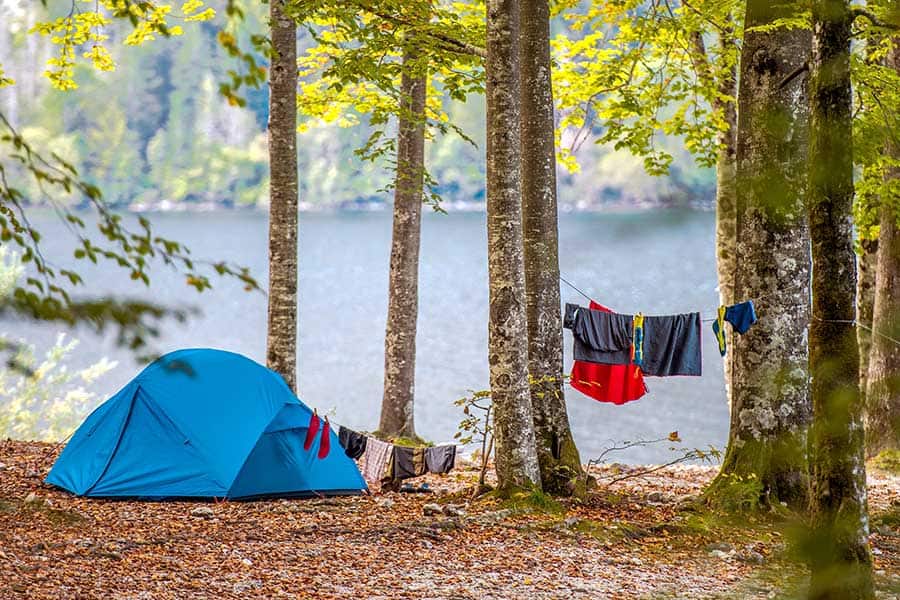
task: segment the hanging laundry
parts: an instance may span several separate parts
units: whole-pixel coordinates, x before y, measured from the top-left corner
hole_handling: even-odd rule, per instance
[[[392,479],[397,480],[402,480],[423,475],[427,472],[425,457],[425,447],[418,447],[393,446],[393,466]]]
[[[388,470],[391,465],[391,461],[393,453],[393,445],[374,438],[368,438],[364,455],[363,477],[368,481],[377,483],[390,474]]]
[[[456,445],[441,445],[443,446],[429,447],[425,449],[425,461],[427,472],[437,474],[449,473],[455,465]]]
[[[330,422],[326,416],[324,426],[323,426],[317,458],[322,459],[327,457],[330,451]]]
[[[717,312],[717,319],[713,321],[712,328],[716,336],[718,342],[720,354],[725,357],[727,350],[724,329],[724,321],[730,322],[734,331],[741,335],[747,332],[752,325],[758,320],[756,315],[755,308],[752,301],[746,301],[741,303],[726,307],[721,305]]]
[[[641,366],[643,362],[643,327],[644,315],[640,314],[633,316],[633,330],[632,353],[632,362],[636,365]]]
[[[311,448],[316,435],[318,433],[321,423],[320,419],[315,410],[312,416],[311,416],[304,442],[304,450],[307,451]]]
[[[648,391],[641,368],[633,364],[622,365],[616,364],[601,364],[575,360],[569,381],[572,387],[591,398],[603,402],[608,402],[619,405],[642,398]],[[612,312],[609,308],[592,301],[588,309],[603,312]]]
[[[347,456],[355,460],[360,458],[363,454],[366,448],[367,442],[367,436],[345,427],[339,426],[339,443],[344,449]]]
[[[702,372],[700,333],[700,313],[688,313],[679,315],[643,317],[643,357],[641,369],[646,376],[700,376]],[[631,364],[631,343],[633,332],[633,316],[585,309],[576,305],[567,304],[564,325],[573,330],[575,360],[606,364]],[[623,333],[628,341],[623,345],[621,340]]]

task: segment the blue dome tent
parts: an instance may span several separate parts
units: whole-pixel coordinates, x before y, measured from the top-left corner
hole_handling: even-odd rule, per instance
[[[210,498],[240,498],[360,494],[367,488],[355,463],[343,452],[334,431],[329,432],[331,449],[323,459],[317,457],[321,442],[321,429],[308,451],[303,446],[313,412],[296,397],[278,374],[239,354],[211,349],[190,349],[173,352],[158,359],[92,413],[78,429],[53,466],[46,481],[81,496],[162,498],[183,497]]]

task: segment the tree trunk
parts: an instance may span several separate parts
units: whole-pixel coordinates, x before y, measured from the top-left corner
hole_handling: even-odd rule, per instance
[[[551,80],[549,9],[548,0],[520,0],[521,36],[520,58],[522,199],[525,275],[532,407],[541,479],[545,491],[555,494],[572,494],[583,472],[580,457],[571,432],[563,388],[563,340],[560,308],[554,107]]]
[[[811,430],[810,457],[812,480],[812,520],[814,536],[810,558],[811,574],[810,598],[851,600],[874,598],[868,535],[863,418],[859,392],[859,355],[853,323],[856,278],[851,213],[854,189],[851,121],[850,41],[852,20],[848,0],[815,0],[812,7],[814,39],[810,70],[810,101],[811,113],[808,210],[813,262],[813,315],[809,335],[813,422]]]
[[[868,385],[869,357],[870,357],[872,337],[868,327],[872,327],[874,310],[878,248],[879,244],[878,239],[860,239],[860,246],[861,253],[857,259],[857,266],[858,276],[856,292],[856,321],[867,327],[857,327],[857,339],[860,357],[860,393],[862,398],[861,402],[866,405],[865,399]]]
[[[730,435],[721,473],[710,489],[711,499],[737,477],[757,477],[761,485],[759,502],[785,501],[798,507],[804,504],[807,496],[806,439],[810,415],[808,387],[806,328],[808,323],[809,281],[809,248],[804,206],[808,104],[804,79],[789,76],[803,66],[810,49],[809,31],[778,29],[768,32],[750,29],[789,15],[790,8],[776,7],[762,0],[749,0],[745,19],[747,28],[741,54],[736,159],[736,245],[733,298],[754,300],[760,320],[743,336],[732,336],[733,372]]]
[[[727,306],[737,302],[734,292],[737,269],[736,261],[737,243],[737,190],[736,186],[737,118],[737,104],[724,98],[737,98],[737,74],[735,65],[717,83],[717,98],[714,103],[714,111],[723,117],[726,127],[718,136],[718,152],[716,164],[716,239],[717,269],[720,303]],[[731,407],[733,362],[734,353],[730,352],[724,358],[723,363],[727,402]],[[720,49],[723,54],[731,52],[734,41],[730,26],[728,31],[720,34]],[[734,347],[734,334],[728,329],[726,333],[728,345]]]
[[[298,178],[296,144],[297,110],[296,26],[292,18],[284,14],[284,0],[271,0],[270,5],[270,23],[273,55],[269,73],[269,105],[268,144],[270,173],[269,244],[269,279],[267,337],[267,366],[280,374],[292,390],[296,390],[297,338],[297,268]]]
[[[517,0],[488,0],[486,23],[487,57],[485,61],[487,117],[487,219],[489,290],[489,363],[496,443],[496,470],[501,493],[507,494],[518,488],[540,487],[540,473],[536,449],[528,372],[528,335],[525,298],[522,224],[518,64],[519,8]]]
[[[404,54],[404,70],[401,81],[401,103],[398,128],[396,173],[393,215],[393,227],[389,282],[389,296],[385,343],[384,390],[379,430],[383,436],[415,438],[414,415],[414,393],[418,302],[418,275],[424,167],[425,112],[427,79],[424,74],[411,72],[411,65],[416,59],[408,48]]]
[[[900,450],[900,345],[880,335],[871,338],[871,355],[867,371],[861,371],[861,382],[867,385],[864,403],[867,415],[866,426],[866,450],[868,455],[873,456],[884,450]],[[890,202],[884,202],[881,211],[876,273],[871,276],[875,279],[873,305],[868,320],[861,316],[861,322],[882,334],[895,339],[900,338],[900,233],[898,229],[899,215]],[[894,39],[895,46],[888,55],[886,65],[900,73],[900,39]],[[896,159],[900,159],[900,145],[895,141],[888,145],[887,152]],[[887,175],[890,180],[900,180],[900,168],[894,167]],[[870,347],[864,347],[861,339],[860,344],[861,355],[868,355]],[[863,332],[870,336],[869,332],[860,326],[859,335]],[[861,368],[865,361],[861,357]]]

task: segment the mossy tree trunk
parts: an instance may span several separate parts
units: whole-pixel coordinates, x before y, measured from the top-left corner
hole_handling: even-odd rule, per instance
[[[545,492],[556,494],[572,494],[583,472],[580,457],[572,435],[566,407],[563,385],[563,339],[560,306],[554,105],[551,80],[549,6],[547,0],[520,0],[521,33],[520,61],[522,198],[525,274],[532,407],[541,478]]]
[[[528,335],[525,294],[522,219],[520,148],[520,114],[518,45],[519,37],[519,6],[517,0],[489,0],[487,4],[486,27],[487,56],[485,61],[487,118],[487,218],[489,297],[489,343],[490,386],[494,413],[495,462],[499,488],[503,495],[522,488],[540,487],[541,483],[536,447],[528,372]]]
[[[812,479],[812,526],[810,599],[860,600],[874,597],[868,535],[863,417],[859,391],[859,355],[854,325],[856,276],[851,211],[854,191],[853,172],[850,60],[852,17],[848,0],[814,0],[812,8],[814,38],[810,70],[810,99],[811,113],[808,210],[813,262],[813,312],[809,335],[813,420],[810,439],[810,460]]]
[[[796,76],[809,54],[811,39],[809,31],[778,29],[766,32],[752,29],[790,15],[793,9],[759,0],[749,0],[746,10],[746,33],[741,53],[736,151],[736,242],[734,262],[730,265],[735,284],[733,290],[725,289],[736,300],[754,300],[760,320],[743,336],[732,336],[733,374],[729,441],[721,472],[709,490],[711,499],[736,477],[756,476],[761,484],[760,503],[782,501],[801,507],[807,499],[806,440],[810,416],[808,385],[806,329],[808,322],[809,282],[809,241],[804,212],[806,149],[808,126],[808,105],[804,78]]]
[[[297,338],[298,176],[296,143],[297,109],[296,27],[293,19],[284,12],[285,4],[283,0],[271,0],[270,5],[270,24],[273,55],[269,71],[269,104],[268,143],[270,178],[269,189],[269,268],[267,342],[267,366],[282,375],[289,387],[296,392]]]
[[[401,78],[401,107],[398,126],[396,174],[393,213],[393,225],[388,297],[388,309],[385,340],[384,385],[379,431],[383,436],[415,438],[414,415],[414,394],[418,305],[418,276],[422,202],[423,204],[426,77],[417,63],[413,50],[407,49],[404,54],[404,71]]]
[[[868,377],[862,382],[867,384],[865,397],[866,415],[866,449],[868,455],[873,456],[884,450],[900,450],[900,346],[888,338],[900,339],[900,233],[897,228],[900,217],[891,201],[885,201],[881,209],[875,289],[871,318],[862,322],[881,334],[871,337],[871,355],[868,365]],[[900,37],[885,61],[888,66],[900,73]],[[894,159],[900,159],[900,143],[893,141],[886,150]],[[900,180],[900,168],[894,167],[886,176],[892,180]],[[859,352],[868,354],[868,348],[864,349],[861,342]]]

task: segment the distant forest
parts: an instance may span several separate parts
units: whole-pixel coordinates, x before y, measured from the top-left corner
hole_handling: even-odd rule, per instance
[[[9,72],[17,73],[17,85],[0,90],[0,105],[17,129],[38,148],[52,148],[101,188],[108,203],[121,208],[248,207],[267,204],[266,129],[267,89],[249,90],[246,108],[230,106],[217,90],[235,64],[215,39],[223,17],[188,28],[184,35],[156,41],[140,48],[118,46],[116,58],[123,67],[103,74],[79,62],[76,91],[65,94],[52,89],[42,74],[53,50],[47,38],[25,34],[36,20],[46,17],[47,8],[27,0],[0,0],[6,25],[0,30],[0,53]],[[560,167],[559,196],[562,210],[593,210],[606,207],[713,206],[715,182],[714,171],[696,166],[678,140],[659,140],[675,157],[668,177],[653,177],[644,173],[642,159],[589,140],[576,153],[581,172],[571,173]],[[364,162],[353,153],[370,134],[365,124],[345,129],[335,124],[321,124],[304,131],[299,137],[300,203],[305,209],[369,207],[390,201],[390,195],[382,190],[390,178],[384,166]],[[470,96],[465,103],[446,101],[450,118],[478,142],[478,148],[452,134],[428,142],[426,162],[448,209],[464,205],[477,208],[484,199],[485,170],[483,136],[485,117],[483,97]],[[248,31],[264,31],[265,4],[248,3]],[[566,24],[559,19],[554,25],[557,34],[565,31]],[[125,34],[110,29],[111,42]],[[61,10],[59,4],[51,2],[49,10]]]

